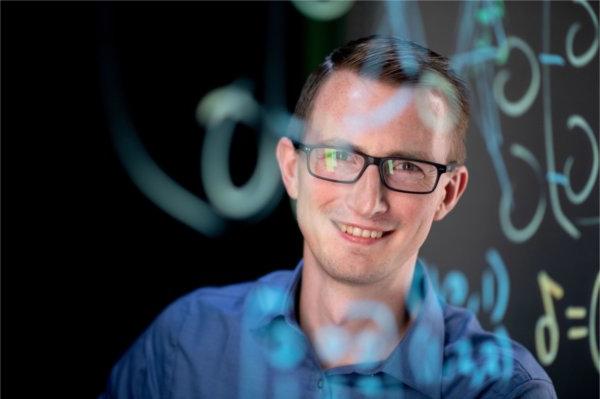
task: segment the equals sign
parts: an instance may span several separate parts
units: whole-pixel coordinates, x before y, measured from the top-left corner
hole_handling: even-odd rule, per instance
[[[586,308],[582,307],[567,307],[565,314],[567,319],[578,320],[585,319],[587,312]],[[573,340],[585,338],[588,334],[588,328],[579,326],[577,327],[572,327],[567,330],[567,338]]]

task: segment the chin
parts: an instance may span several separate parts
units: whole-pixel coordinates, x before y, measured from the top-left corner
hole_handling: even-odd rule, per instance
[[[382,265],[377,265],[377,267],[373,267],[373,265],[355,265],[357,264],[334,265],[328,264],[330,265],[323,265],[324,271],[333,279],[341,283],[352,285],[367,285],[375,283],[382,280],[386,274]]]

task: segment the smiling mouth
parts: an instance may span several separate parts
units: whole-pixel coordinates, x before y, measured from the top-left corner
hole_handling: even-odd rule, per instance
[[[375,230],[363,229],[356,226],[339,223],[336,222],[336,224],[341,231],[346,234],[351,236],[358,237],[376,239],[380,238],[390,232],[386,232],[379,230]]]

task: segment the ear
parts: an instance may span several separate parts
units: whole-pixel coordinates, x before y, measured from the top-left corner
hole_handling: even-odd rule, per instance
[[[297,166],[298,158],[298,154],[289,138],[285,137],[279,140],[276,149],[276,156],[284,185],[289,196],[293,199],[297,199],[298,193],[298,170]]]
[[[434,220],[437,221],[441,220],[455,207],[466,188],[468,181],[468,171],[466,166],[459,166],[455,171],[451,172],[451,177],[445,180],[442,188],[443,190],[443,197],[434,215]]]

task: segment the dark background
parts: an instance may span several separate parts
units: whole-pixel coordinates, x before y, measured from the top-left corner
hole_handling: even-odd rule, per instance
[[[299,13],[291,3],[58,3],[2,2],[2,390],[20,396],[95,397],[102,389],[111,366],[167,303],[200,286],[228,284],[253,279],[275,269],[292,268],[301,256],[301,238],[285,197],[272,212],[254,220],[231,221],[222,235],[210,238],[173,219],[142,194],[125,171],[115,149],[107,103],[124,104],[136,132],[151,157],[176,183],[205,200],[199,167],[205,129],[194,119],[198,102],[210,91],[242,78],[253,82],[255,99],[263,105],[272,103],[272,88],[290,111],[313,62],[348,39],[376,32],[385,9],[378,3],[357,3],[347,15],[329,22],[315,22]],[[566,329],[578,323],[564,318],[566,306],[589,306],[598,269],[598,183],[582,205],[571,205],[559,187],[559,198],[568,218],[597,217],[594,225],[580,226],[581,238],[573,239],[557,223],[551,209],[547,186],[538,182],[528,166],[510,156],[508,146],[517,142],[529,148],[545,169],[542,89],[529,111],[518,119],[501,115],[504,143],[502,151],[515,193],[514,223],[520,227],[528,221],[541,194],[548,204],[540,230],[524,243],[510,242],[501,230],[498,216],[500,189],[480,127],[474,122],[468,137],[470,188],[453,215],[435,226],[422,255],[443,276],[453,269],[465,272],[472,292],[481,291],[480,278],[486,267],[485,253],[492,248],[500,253],[510,274],[511,294],[507,312],[501,323],[492,323],[483,311],[478,315],[484,325],[492,329],[502,325],[535,355],[534,326],[544,310],[536,277],[543,269],[564,288],[564,298],[554,301],[561,336],[556,360],[546,368],[562,397],[598,397],[598,372],[593,364],[588,340],[567,340]],[[598,141],[598,57],[582,69],[568,64],[551,70],[552,104],[556,162],[560,170],[569,155],[575,156],[573,187],[580,189],[590,172],[592,154],[584,134],[566,129],[566,118],[575,113],[585,117]],[[461,4],[428,2],[420,5],[429,47],[449,56],[456,52]],[[581,54],[597,34],[584,8],[574,3],[551,3],[551,52],[565,56],[564,36],[572,22],[582,24],[575,48]],[[542,52],[542,3],[507,3],[504,24],[507,34],[522,37],[536,53]],[[258,132],[239,126],[231,150],[232,180],[242,185],[255,167]],[[515,99],[527,88],[530,73],[522,55],[515,51],[508,59],[513,78],[506,87],[510,99]],[[106,97],[106,48],[111,50],[120,79],[120,98]],[[273,46],[273,33],[284,40],[282,47]],[[470,74],[470,84],[479,75]]]

